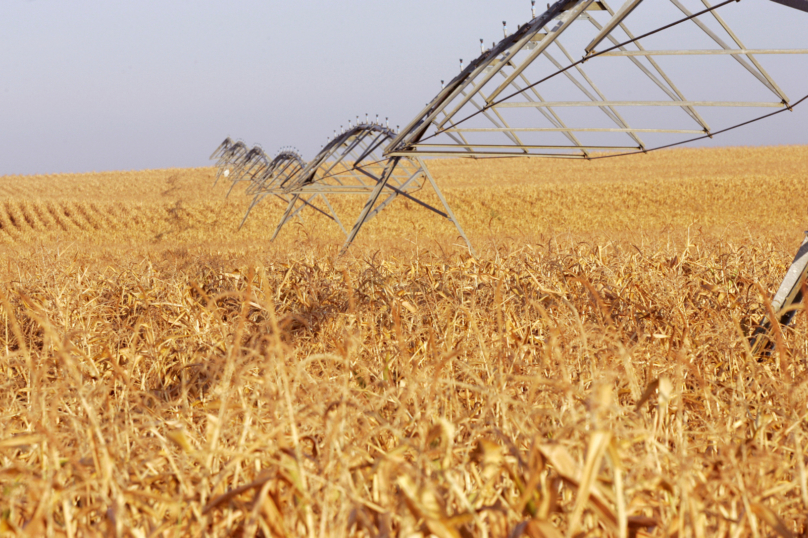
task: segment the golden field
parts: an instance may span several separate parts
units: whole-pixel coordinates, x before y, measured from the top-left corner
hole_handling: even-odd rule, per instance
[[[0,535],[69,536],[622,536],[808,536],[808,342],[804,312],[780,335],[776,351],[762,362],[751,356],[747,340],[808,227],[808,147],[679,150],[588,162],[513,159],[430,161],[431,169],[480,256],[471,256],[450,223],[400,199],[366,226],[346,256],[336,257],[343,236],[336,225],[308,211],[267,242],[283,210],[280,200],[259,204],[242,230],[236,230],[249,201],[236,188],[226,200],[227,185],[212,186],[214,168],[0,178]],[[364,200],[345,198],[333,203],[348,226]]]

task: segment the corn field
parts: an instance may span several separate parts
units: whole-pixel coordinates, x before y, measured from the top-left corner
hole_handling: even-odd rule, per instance
[[[266,203],[240,233],[235,231],[247,201],[211,188],[212,169],[0,179],[3,200],[0,311],[0,536],[356,536],[361,537],[808,536],[808,323],[802,310],[793,325],[778,332],[775,352],[761,361],[751,356],[747,338],[762,318],[806,227],[804,148],[680,150],[596,164],[517,160],[436,163],[435,174],[481,256],[475,259],[460,245],[450,225],[399,201],[372,223],[347,256],[335,257],[342,239],[327,221],[307,215],[273,244],[265,242],[283,207]]]

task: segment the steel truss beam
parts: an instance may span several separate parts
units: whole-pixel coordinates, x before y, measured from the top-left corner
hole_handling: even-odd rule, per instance
[[[628,27],[643,20],[635,14],[653,3],[636,0],[625,0],[615,12],[605,0],[559,0],[467,65],[401,132],[395,133],[377,123],[365,122],[339,134],[308,164],[294,151],[283,151],[270,160],[259,147],[249,148],[243,143],[226,139],[210,157],[217,161],[216,183],[223,177],[231,182],[228,195],[239,182],[247,182],[246,194],[253,196],[242,226],[253,208],[268,196],[280,197],[287,207],[271,238],[307,206],[336,222],[346,236],[341,253],[346,251],[364,225],[400,196],[406,198],[452,222],[473,255],[474,249],[424,161],[424,157],[449,157],[502,158],[523,156],[582,159],[611,158],[684,144],[724,133],[792,109],[808,99],[792,100],[761,63],[757,56],[786,55],[790,57],[808,55],[808,48],[748,48],[720,14],[739,5],[739,0],[723,0],[714,6],[706,0],[696,13],[683,4],[694,0],[668,0],[683,16],[662,22],[637,34]],[[790,322],[805,290],[808,271],[808,240],[807,236],[752,341],[755,354],[772,350],[772,327]],[[729,64],[725,71],[713,67],[699,71],[701,77],[713,81],[711,92],[725,80],[732,80],[731,95],[692,95],[694,90],[682,91],[682,81],[660,66],[670,58],[682,58],[694,63],[704,58]],[[621,77],[621,89],[631,88],[639,97],[609,97],[596,82],[605,71],[607,83],[613,76],[615,62],[628,62],[629,69],[648,87]],[[349,232],[328,198],[337,195],[367,196],[360,214]],[[704,116],[714,109],[732,110],[738,121],[712,128]],[[428,182],[442,204],[442,211],[414,195]],[[582,49],[569,51],[561,41],[567,32],[580,32],[575,42],[589,43]],[[546,99],[543,95],[560,95],[543,89],[551,83],[568,85],[562,99]],[[652,47],[651,37],[671,35],[676,48]],[[808,0],[771,0],[807,13]],[[622,114],[642,110],[644,127],[636,127]],[[640,136],[667,137],[666,141],[650,148]],[[596,156],[591,150],[622,150],[626,153]],[[750,90],[764,90],[765,97],[746,97]],[[776,112],[760,115],[758,108],[778,108]],[[718,48],[706,48],[699,40],[715,43]],[[745,111],[758,114],[750,118],[739,115]],[[668,123],[674,113],[678,124]],[[558,136],[569,142],[560,146]],[[573,121],[563,116],[577,114]]]
[[[389,159],[383,155],[383,148],[396,134],[386,127],[373,123],[364,123],[355,126],[335,136],[312,161],[305,163],[296,152],[281,152],[271,162],[257,147],[249,151],[243,143],[225,140],[213,154],[219,169],[217,177],[228,177],[232,182],[231,188],[241,181],[250,182],[245,192],[253,197],[242,222],[242,226],[255,206],[268,196],[280,197],[287,204],[284,213],[273,233],[272,239],[276,238],[283,227],[306,207],[310,207],[333,220],[349,238],[346,249],[355,236],[347,230],[328,197],[335,195],[361,195],[374,198],[374,203],[353,228],[357,230],[376,216],[399,196],[454,222],[459,227],[450,210],[444,212],[414,195],[423,187],[425,177],[430,177],[421,162],[408,159]],[[324,203],[325,210],[316,205],[317,201]],[[436,191],[444,204],[443,194]],[[434,180],[430,178],[430,184],[435,188]]]
[[[757,56],[808,56],[808,48],[747,48],[721,14],[740,4],[735,0],[724,0],[716,4],[700,0],[704,7],[693,11],[684,4],[695,0],[669,0],[674,15],[636,33],[631,29],[646,19],[637,15],[652,4],[641,0],[622,0],[616,12],[606,0],[560,0],[467,64],[401,132],[395,133],[378,124],[366,121],[336,135],[316,157],[307,163],[292,155],[279,155],[270,161],[261,151],[227,139],[211,157],[218,160],[217,182],[222,176],[232,181],[231,190],[239,181],[249,182],[246,192],[253,197],[247,213],[268,195],[282,198],[288,206],[274,234],[307,206],[331,217],[346,233],[345,251],[364,224],[401,195],[453,222],[467,244],[466,236],[426,166],[423,157],[491,157],[602,158],[592,151],[624,151],[620,155],[651,151],[700,139],[689,136],[711,137],[770,116],[774,113],[745,118],[738,114],[769,108],[789,110],[807,98],[793,101],[764,68]],[[683,91],[686,80],[661,66],[668,58],[726,60],[729,69],[743,67],[742,72],[730,72],[734,84],[729,95],[694,95],[694,90]],[[367,195],[363,210],[351,229],[347,232],[328,197],[338,195]],[[637,96],[616,96],[614,87],[605,92],[596,81],[613,76],[615,62],[624,62],[641,83],[621,78],[622,89],[631,88]],[[706,117],[715,109],[731,110],[740,120],[734,125],[711,126]],[[413,195],[429,182],[444,207],[435,208]],[[805,12],[808,0],[773,0]],[[568,33],[577,34],[573,42],[588,44],[578,51],[564,46]],[[653,46],[657,37],[668,35],[676,47]],[[719,68],[700,71],[703,77],[727,77]],[[565,92],[542,88],[551,83],[568,85]],[[665,144],[649,145],[642,137],[666,140]],[[637,109],[644,115],[642,127],[635,126]],[[763,98],[745,91],[764,89]],[[704,43],[714,43],[717,48],[705,48]]]
[[[373,123],[362,123],[339,134],[310,162],[285,183],[270,190],[290,197],[289,208],[280,221],[273,238],[277,236],[283,226],[303,208],[291,209],[300,201],[310,201],[317,197],[321,198],[346,236],[350,235],[330,202],[329,195],[370,195],[378,183],[377,175],[382,171],[388,159],[383,156],[383,147],[395,134],[386,127]],[[421,170],[408,159],[396,170],[386,185],[387,197],[385,207],[400,194],[430,209],[434,209],[411,194],[422,187]],[[378,210],[367,218],[377,216]]]
[[[586,151],[603,147],[630,147],[639,152],[650,150],[638,134],[662,135],[711,134],[727,130],[725,125],[713,128],[703,119],[701,109],[734,109],[789,108],[794,104],[756,57],[766,55],[807,56],[808,48],[747,48],[718,11],[730,11],[738,2],[727,0],[712,6],[707,0],[700,0],[705,8],[695,12],[687,8],[681,0],[668,0],[684,17],[662,21],[655,27],[645,28],[638,38],[628,27],[640,20],[634,15],[650,4],[637,0],[626,0],[615,13],[606,1],[599,3],[605,10],[600,21],[589,0],[561,0],[472,61],[402,131],[385,149],[388,156],[436,155],[435,147],[444,148],[439,155],[494,156],[499,152],[504,158],[520,152],[525,155],[555,157],[543,150],[558,147],[558,142],[527,142],[520,134],[555,136],[576,133],[598,133],[617,137],[614,143],[588,143],[577,139],[565,148],[584,158],[590,157]],[[734,96],[688,98],[659,62],[669,57],[729,59],[725,70],[704,69],[703,77],[725,78],[733,62],[746,70],[746,75],[731,71],[732,80],[739,79]],[[613,70],[606,70],[607,62],[620,62],[621,58],[634,66],[639,79],[649,80],[663,95],[633,87],[639,98],[610,100],[596,83],[591,71],[598,70],[610,76]],[[564,99],[544,99],[535,91],[559,77],[571,83]],[[569,31],[589,43],[581,52],[582,59],[576,61],[561,41]],[[561,110],[591,108],[588,125],[581,125],[581,115],[576,118],[577,128],[568,127],[561,118]],[[644,128],[634,128],[617,110],[624,107],[642,110],[646,118]],[[660,50],[644,46],[661,35],[671,35],[682,48]],[[547,112],[546,116],[521,114],[522,125],[508,124],[504,113],[521,109]],[[751,100],[743,96],[756,85],[768,91],[776,98],[772,101]],[[672,117],[654,112],[658,108],[680,108],[685,114],[677,126],[666,123]],[[558,61],[550,49],[558,49],[567,61]],[[718,46],[714,49],[704,49],[704,37]],[[501,144],[493,144],[490,137],[505,136]],[[719,31],[707,25],[708,18],[718,23]],[[680,124],[683,119],[693,122],[692,128]],[[614,127],[602,126],[604,116]],[[632,143],[619,142],[628,135]],[[605,42],[610,45],[598,52]]]

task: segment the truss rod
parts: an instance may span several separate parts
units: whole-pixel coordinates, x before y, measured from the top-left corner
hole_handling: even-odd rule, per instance
[[[337,172],[333,174],[329,174],[321,176],[317,179],[320,181],[332,178],[336,178],[341,175],[348,174],[356,169],[355,163],[351,168],[346,168],[345,170]],[[364,167],[368,167],[377,164],[384,163],[389,159],[384,158],[377,160],[368,162],[364,164]]]
[[[593,101],[562,101],[560,102],[548,102],[542,103],[528,102],[500,103],[493,106],[497,108],[520,108],[543,107],[583,107],[624,106],[635,106],[639,107],[648,106],[657,106],[661,107],[670,106],[676,107],[687,106],[716,107],[736,107],[759,108],[784,108],[788,106],[782,102],[746,102],[724,101]]]
[[[685,101],[686,100],[683,94],[652,56],[645,58],[667,84],[667,87],[653,75],[647,67],[637,58],[631,58],[632,63],[636,66],[651,80],[673,100]],[[685,112],[703,129],[703,132],[709,132],[710,128],[708,124],[695,108],[689,107],[682,107]],[[629,38],[634,38],[633,34],[622,21],[619,26]],[[608,40],[615,45],[619,43],[612,35],[608,35]],[[638,41],[633,44],[640,50],[644,50],[642,43]],[[590,20],[595,27],[600,29],[600,26],[595,19],[590,17]],[[627,50],[625,47],[620,47],[621,52]]]
[[[578,82],[571,72],[566,72],[565,76],[572,81],[592,102],[605,102],[605,96],[595,84],[589,78],[583,70],[582,65],[577,65],[576,69],[584,79],[597,94],[599,98],[598,100]],[[601,109],[618,127],[625,128],[629,128],[629,126],[623,117],[615,110],[611,107],[601,107]],[[567,52],[558,39],[555,43],[571,63],[573,58]],[[641,147],[645,146],[644,142],[632,132],[628,132],[629,136]],[[545,54],[559,70],[562,65],[556,61],[546,50]]]
[[[373,158],[377,157],[372,154],[383,144],[386,139],[386,133],[380,133],[370,144],[365,147],[365,151],[357,158],[357,161],[360,162],[364,160],[368,155],[372,155]]]
[[[625,153],[592,157],[592,160],[620,157],[640,153],[646,153],[679,146],[713,137],[739,128],[748,125],[755,123],[787,111],[791,111],[799,105],[808,100],[808,94],[806,96],[788,106],[782,109],[735,125],[706,135],[653,148],[643,150],[642,152],[637,152]]]
[[[636,7],[643,1],[641,0],[627,0],[619,10],[612,17],[585,49],[586,54],[591,53],[617,26],[621,24],[624,19],[633,12]]]
[[[786,97],[777,91],[764,76],[742,58],[736,55],[731,56],[739,63],[765,86],[782,100],[787,103]],[[691,19],[700,29],[724,49],[732,49],[726,43],[706,26],[702,21],[697,18]],[[690,15],[690,11],[677,0],[669,0],[686,15]]]
[[[606,146],[592,145],[574,146],[552,145],[524,145],[518,148],[509,145],[487,144],[459,145],[451,144],[423,144],[420,143],[409,146],[415,148],[431,148],[454,147],[462,147],[491,149],[495,148],[519,150],[523,149],[564,149],[568,150],[579,149],[614,150],[641,149],[641,146]]]
[[[684,23],[694,18],[713,11],[738,0],[725,0],[725,1],[710,8],[701,11],[689,16],[646,33],[638,37],[633,38],[600,52],[596,52],[570,65],[543,78],[520,91],[518,91],[501,98],[495,102],[488,104],[486,107],[497,106],[514,97],[557,76],[581,63],[583,63],[612,50],[617,50],[624,46],[638,41]],[[477,111],[462,119],[455,122],[455,126],[465,122],[481,113],[481,111]],[[442,133],[440,124],[438,130],[427,138],[432,138]],[[402,133],[396,140],[396,142],[403,138],[404,134],[403,130]],[[420,129],[422,132],[426,127]]]
[[[343,232],[347,238],[348,232],[343,225],[336,212],[331,205],[328,199],[325,195],[321,193],[321,197],[324,201],[329,210],[333,216],[333,220],[335,220]]]
[[[347,164],[343,163],[347,173],[352,177],[360,184],[364,187],[368,186],[356,172],[361,170],[362,166],[359,166],[360,160],[356,153],[356,149],[364,144],[360,142],[345,149],[342,157],[348,156],[354,159],[353,161],[353,165],[349,168]],[[341,182],[337,178],[337,182]],[[365,149],[368,147],[364,145]]]
[[[486,70],[491,67],[488,73],[483,75],[483,79],[479,82],[478,87],[482,88],[500,71],[507,65],[508,59],[512,58],[528,44],[530,36],[524,36],[519,42],[505,50],[492,49],[491,53],[495,59],[501,53],[504,57],[497,65],[489,62],[487,66],[480,66],[470,79],[474,80],[480,73],[480,69]],[[594,0],[573,0],[577,3],[573,9],[575,16],[568,12],[563,23],[547,34],[538,47],[532,51],[523,63],[523,69],[544,51],[575,19],[584,10],[580,7],[588,7]],[[568,2],[557,2],[538,19],[538,23],[533,23],[542,25],[535,29],[540,30],[557,15],[562,13]],[[469,96],[461,100],[447,116],[452,117],[462,109],[476,92],[470,92]],[[507,87],[521,70],[517,68],[501,85]],[[445,119],[438,125],[439,129],[446,123]],[[490,96],[486,101],[494,98]]]
[[[628,129],[622,128],[513,128],[509,129],[489,128],[457,128],[455,129],[449,129],[443,132],[495,132],[509,130],[507,131],[528,132],[593,132],[616,133],[638,132],[641,133],[663,133],[686,134],[703,134],[703,130],[664,129],[652,129],[632,128]]]
[[[367,132],[362,132],[356,139],[349,144],[347,148],[343,150],[342,154],[338,160],[332,164],[330,168],[323,173],[328,174],[332,169],[342,162],[345,158],[352,150],[361,140],[363,138],[367,136]]]
[[[461,134],[457,135],[459,136],[463,143],[468,143],[468,140]],[[459,142],[459,140],[452,134],[448,134],[448,136],[457,142]],[[452,126],[454,125],[453,122],[449,121],[449,125]],[[443,112],[445,118],[446,114],[447,113]]]
[[[426,208],[432,211],[445,218],[449,218],[449,216],[441,211],[426,203],[410,195],[404,191],[388,184],[384,184],[385,188],[388,188],[392,190],[397,194],[403,196],[409,200]],[[366,172],[361,171],[377,182],[377,185],[382,184],[382,180]]]
[[[298,189],[288,191],[286,194],[304,194],[309,193],[342,194],[365,194],[372,190],[373,185],[323,185],[315,183],[316,184],[308,184]]]
[[[419,158],[418,161],[433,189],[446,210],[449,219],[455,224],[456,228],[465,242],[471,254],[476,258],[477,255],[458,220],[456,218],[451,208],[423,160]]]
[[[369,214],[367,218],[368,221],[372,219],[388,205],[393,202],[399,193],[393,192],[382,202],[372,211]],[[408,180],[400,185],[401,190],[402,189],[406,188],[408,184],[417,179],[417,176],[423,173],[422,169],[419,168]]]
[[[469,85],[476,91],[471,91],[468,101],[494,125],[499,127],[499,123],[489,115],[488,111],[484,105],[479,105],[473,97],[473,93],[480,93],[481,97],[485,100],[485,98],[479,90],[476,90],[476,86],[474,82],[470,80]],[[517,146],[521,144],[518,138],[511,134],[507,135]],[[461,91],[461,94],[466,98],[467,94],[465,91]],[[449,117],[447,113],[443,123],[445,123]],[[495,111],[494,112],[501,120],[501,115]]]
[[[367,200],[364,207],[341,249],[340,250],[340,255],[344,254],[352,243],[366,221],[369,214],[375,205],[381,193],[393,172],[400,159],[399,157],[393,157],[390,160],[381,178]]]
[[[700,55],[746,55],[750,54],[771,55],[801,55],[808,54],[808,49],[697,49],[690,50],[685,49],[681,50],[653,50],[630,51],[615,51],[601,54],[600,57],[625,57],[648,56],[677,56]]]
[[[777,93],[784,101],[788,102],[789,99],[779,86],[763,67],[760,64],[754,56],[748,55],[747,57],[753,64],[757,70],[761,73],[777,92]],[[718,13],[712,12],[714,17],[735,42],[739,48],[744,49],[745,47],[733,30],[729,27]],[[702,0],[702,2],[706,7],[710,7],[708,0]]]
[[[301,212],[307,204],[302,204],[295,209],[292,213],[287,216],[280,222],[276,231],[271,240],[275,241],[274,240],[281,229],[287,222],[291,220]],[[319,194],[315,194],[308,199],[310,201],[314,199]],[[303,220],[301,215],[300,217],[301,221]]]
[[[531,22],[528,27],[523,27],[509,39],[505,40],[482,56],[473,61],[434,98],[391,142],[387,149],[388,151],[398,146],[405,140],[419,139],[430,125],[436,122],[438,116],[442,111],[446,116],[440,125],[444,124],[456,114],[457,109],[449,114],[443,112],[475,78],[481,74],[488,64],[489,60],[508,50],[514,55],[526,45],[534,34],[542,28],[558,14],[562,12],[563,2],[559,1],[549,7],[547,11]]]
[[[522,153],[504,154],[501,152],[475,152],[473,157],[536,157],[559,158],[590,159],[595,159],[601,157],[593,157],[578,153],[574,154],[552,153]],[[392,157],[469,157],[469,153],[462,151],[422,151],[403,150],[399,151],[394,151],[389,154]],[[570,149],[576,149],[574,146]],[[510,146],[509,149],[514,149]]]
[[[553,109],[535,109],[540,113],[556,128],[564,129],[568,126]],[[567,132],[563,135],[574,144],[580,146],[581,144],[580,140],[571,132]],[[544,102],[544,99],[535,88],[531,88],[531,91],[539,101]],[[523,72],[520,77],[525,84],[529,84],[529,80],[525,76]],[[528,93],[524,93],[525,97],[530,101],[533,101]],[[518,90],[522,89],[514,82],[512,85]],[[583,149],[582,151],[586,156],[586,153]]]
[[[559,24],[551,29],[537,47],[528,56],[500,86],[491,93],[486,101],[489,104],[495,100],[508,86],[521,73],[559,37],[573,21],[591,5],[593,0],[579,0],[572,9],[568,10]]]
[[[276,238],[284,224],[289,219],[296,202],[300,198],[300,194],[295,194],[289,202],[285,211],[270,240],[271,242]]]

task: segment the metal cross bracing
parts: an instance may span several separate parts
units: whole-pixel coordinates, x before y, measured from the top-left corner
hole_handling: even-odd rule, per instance
[[[210,158],[217,160],[217,171],[214,183],[214,187],[223,176],[232,182],[227,194],[228,197],[237,184],[244,181],[251,184],[244,190],[248,194],[254,194],[261,190],[262,186],[285,181],[304,167],[305,163],[299,153],[293,150],[282,150],[271,161],[260,147],[256,146],[249,150],[242,141],[234,142],[227,137],[214,152]],[[265,196],[265,194],[253,200],[239,228],[244,224],[249,213],[256,203]],[[284,203],[288,203],[288,198],[281,195],[276,194]],[[316,211],[322,213],[333,220],[332,216],[313,206]]]
[[[262,170],[262,175],[247,178],[251,183],[246,192],[254,197],[245,215],[242,226],[254,206],[270,194],[287,200],[287,207],[272,236],[273,240],[286,223],[300,213],[304,207],[311,207],[335,221],[346,235],[350,235],[328,197],[334,195],[371,195],[375,206],[361,215],[363,224],[372,219],[397,198],[401,196],[453,222],[464,239],[465,234],[449,208],[437,185],[418,160],[395,158],[391,160],[384,156],[383,149],[397,133],[378,123],[358,123],[347,130],[335,135],[316,157],[306,164],[283,153]],[[423,188],[425,175],[447,211],[442,211],[417,197],[416,193]],[[240,172],[234,182],[243,180]],[[319,201],[325,205],[323,210],[318,205]],[[248,160],[243,155],[241,161]]]
[[[267,195],[271,194],[280,199],[285,203],[289,203],[289,196],[277,193],[270,193],[273,187],[283,186],[298,174],[307,164],[296,150],[281,150],[270,163],[255,176],[250,178],[250,183],[245,190],[245,194],[253,196],[253,199],[242,220],[239,229],[244,225],[251,211],[257,203],[264,199]],[[333,220],[331,215],[310,204],[303,204],[314,208],[318,212]]]
[[[250,178],[250,185],[245,189],[245,194],[252,195],[259,193],[273,185],[282,185],[295,175],[306,166],[306,163],[298,152],[293,150],[281,150],[263,170],[258,174]]]
[[[473,249],[425,163],[424,158],[457,157],[491,158],[530,157],[598,159],[651,151],[712,137],[792,109],[807,100],[806,88],[786,88],[781,79],[800,79],[781,75],[808,71],[808,32],[784,33],[785,45],[750,46],[758,36],[740,36],[732,27],[749,1],[725,0],[712,4],[710,0],[615,0],[615,10],[607,0],[559,0],[509,35],[503,22],[504,39],[486,49],[481,41],[481,55],[461,70],[399,134],[367,121],[337,136],[309,163],[287,157],[269,162],[241,143],[226,140],[213,157],[219,159],[218,179],[235,171],[232,182],[251,181],[247,191],[253,198],[250,208],[270,194],[286,199],[288,206],[273,236],[304,207],[310,206],[336,221],[347,235],[341,253],[348,248],[364,224],[400,195],[410,199],[452,221],[473,254]],[[804,243],[773,303],[773,313],[756,334],[754,349],[771,349],[770,327],[790,321],[808,275],[808,243]],[[349,233],[327,199],[333,194],[368,194],[367,201]],[[786,15],[808,19],[808,0],[773,0],[753,5],[772,9],[766,24],[775,24]],[[445,208],[442,212],[411,195],[423,186],[425,176]],[[782,65],[763,67],[774,56],[792,60],[784,70]],[[313,205],[316,197],[322,198],[327,211]],[[798,11],[785,11],[775,3]],[[801,39],[803,48],[792,46]]]
[[[663,1],[621,0],[616,11],[607,0],[560,0],[509,35],[503,22],[505,38],[486,50],[481,43],[482,54],[462,70],[384,149],[393,169],[400,158],[418,160],[431,182],[435,184],[423,159],[445,157],[534,157],[596,159],[649,151],[715,136],[734,128],[790,109],[808,99],[792,100],[761,63],[758,56],[789,55],[808,59],[808,48],[748,48],[728,23],[727,12],[742,4],[739,0],[727,0],[713,5],[707,0],[675,0]],[[357,235],[385,186],[386,176],[382,177],[343,246],[343,253]],[[808,0],[774,0],[802,11],[808,11]],[[452,219],[463,232],[440,193],[436,190]]]
[[[288,160],[295,161],[304,164],[302,159],[296,151],[282,150],[274,159],[270,159],[259,145],[249,149],[242,141],[234,142],[227,137],[212,154],[211,159],[217,159],[217,172],[214,185],[223,177],[229,179],[232,183],[227,195],[231,193],[235,185],[241,182],[249,182],[248,192],[256,185],[264,182],[276,175],[279,167]]]
[[[239,161],[244,158],[249,151],[249,147],[241,141],[234,142],[228,137],[220,144],[210,157],[211,160],[216,159],[217,172],[215,178],[214,187],[222,177],[229,178],[232,170]]]
[[[631,153],[687,142],[697,136],[712,136],[737,124],[767,115],[772,109],[787,110],[803,101],[793,101],[757,58],[766,55],[808,55],[808,48],[748,48],[725,18],[747,2],[729,0],[713,5],[707,0],[621,1],[615,11],[606,0],[562,0],[548,6],[547,11],[525,24],[473,60],[407,125],[386,150],[388,156],[496,156],[531,156],[592,159],[594,152]],[[806,0],[780,0],[805,12],[808,8]],[[769,2],[777,17],[784,9]]]
[[[270,195],[280,199],[287,205],[292,197],[284,193],[284,189],[294,181],[302,170],[306,167],[306,163],[296,151],[281,150],[264,173],[253,180],[245,190],[245,194],[252,196],[253,198],[238,229],[243,226],[255,206],[266,197]],[[317,212],[336,222],[336,217],[327,211],[323,210],[307,200],[301,200],[301,207],[310,207]]]
[[[393,164],[397,158],[418,159],[430,179],[423,157],[506,157],[527,156],[588,159],[609,157],[653,150],[710,137],[791,109],[805,101],[808,96],[793,100],[758,59],[760,55],[808,55],[808,48],[748,48],[724,17],[730,9],[738,9],[739,1],[730,0],[712,5],[706,0],[695,6],[695,0],[669,0],[673,10],[665,12],[660,1],[626,0],[615,12],[605,0],[564,0],[548,6],[548,10],[490,48],[460,72],[385,149]],[[750,343],[755,356],[770,353],[779,337],[779,327],[788,325],[802,301],[808,277],[808,238],[801,247]],[[348,247],[371,212],[385,182],[382,178],[342,249]],[[773,0],[778,3],[808,13],[807,0]],[[686,58],[690,76],[672,61]],[[572,46],[562,45],[561,34],[571,37]],[[582,54],[578,60],[570,51]]]
[[[792,99],[759,58],[781,56],[808,58],[808,48],[748,46],[731,27],[732,14],[750,1],[726,0],[712,5],[709,0],[620,0],[615,10],[607,0],[559,0],[513,32],[487,50],[481,44],[482,54],[462,70],[399,134],[383,133],[381,126],[367,122],[335,137],[320,155],[284,183],[257,191],[289,196],[288,208],[275,233],[303,207],[320,195],[333,219],[346,231],[326,197],[338,193],[369,193],[366,204],[346,238],[343,253],[369,219],[403,192],[402,178],[412,178],[406,167],[419,168],[434,188],[446,212],[429,207],[454,222],[463,238],[469,242],[425,164],[424,158],[451,157],[539,157],[591,159],[645,152],[713,136],[791,109],[808,98]],[[783,17],[783,5],[808,13],[808,0],[774,0],[763,4],[777,11],[772,17]],[[231,149],[246,160],[245,148]],[[788,36],[792,40],[808,37],[806,33]],[[373,156],[361,154],[366,147],[372,148]]]
[[[794,318],[804,298],[808,273],[808,231],[804,240],[775,295],[770,302],[770,308],[763,321],[756,329],[751,339],[750,345],[753,356],[769,355],[777,345],[778,333],[775,326],[788,326]]]

